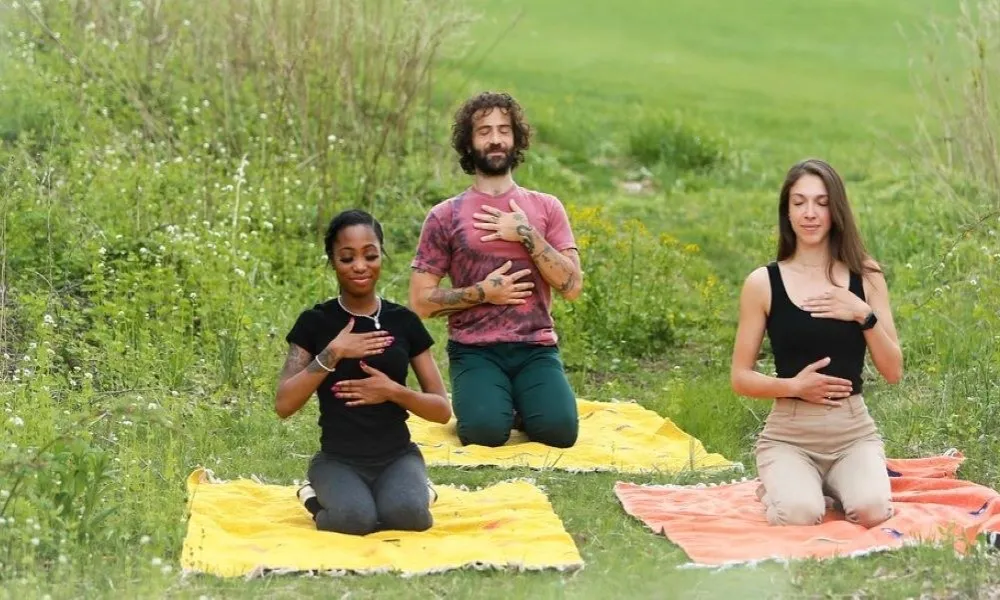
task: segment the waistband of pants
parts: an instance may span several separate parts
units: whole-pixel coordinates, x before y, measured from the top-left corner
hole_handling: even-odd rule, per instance
[[[789,398],[783,398],[775,399],[772,408],[772,412],[794,416],[798,414],[815,414],[828,413],[834,411],[849,411],[851,417],[868,410],[862,394],[855,394],[841,400],[838,406],[825,405],[813,403],[804,400]]]

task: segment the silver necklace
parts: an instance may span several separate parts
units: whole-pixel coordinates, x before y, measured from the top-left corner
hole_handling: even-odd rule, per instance
[[[367,318],[373,320],[375,328],[381,330],[379,319],[382,307],[382,301],[380,297],[376,296],[377,304],[377,309],[374,315],[357,314],[346,308],[339,295],[337,299],[340,306],[344,311],[353,316]]]

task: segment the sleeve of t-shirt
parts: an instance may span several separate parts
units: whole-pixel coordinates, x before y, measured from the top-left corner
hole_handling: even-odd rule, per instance
[[[545,236],[547,240],[557,251],[561,251],[577,247],[567,213],[562,203],[556,197],[551,197],[550,202],[549,217],[547,230]]]
[[[443,278],[449,271],[451,260],[450,244],[447,231],[436,211],[431,211],[424,221],[415,255],[411,263],[411,268],[420,269],[431,273]]]
[[[320,317],[314,309],[310,309],[301,313],[293,326],[286,336],[286,341],[290,344],[294,344],[300,346],[311,354],[316,355],[315,342],[315,336],[314,332],[318,331],[317,321]]]
[[[417,314],[409,311],[408,328],[408,333],[410,350],[409,351],[410,358],[415,357],[433,346],[434,340],[430,333],[422,321]]]

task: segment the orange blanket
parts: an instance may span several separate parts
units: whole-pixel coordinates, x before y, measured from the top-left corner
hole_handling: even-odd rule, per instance
[[[992,489],[956,478],[956,471],[965,458],[959,452],[919,459],[889,459],[887,465],[891,478],[895,516],[871,530],[846,521],[842,513],[829,511],[821,525],[772,527],[767,523],[763,506],[756,497],[757,480],[729,484],[688,486],[656,486],[617,482],[615,492],[626,511],[657,533],[661,533],[684,550],[696,566],[717,566],[761,561],[832,557],[863,554],[925,542],[945,542],[964,552],[980,533],[1000,531],[1000,494]]]

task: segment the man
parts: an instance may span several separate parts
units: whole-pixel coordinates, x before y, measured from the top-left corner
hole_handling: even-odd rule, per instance
[[[511,176],[529,146],[530,131],[519,105],[510,95],[486,92],[469,99],[456,113],[451,141],[464,171],[475,177],[471,186],[460,194],[435,205],[425,219],[414,261],[409,294],[411,308],[423,318],[448,316],[448,351],[453,405],[461,443],[498,447],[506,443],[513,427],[521,428],[531,440],[563,449],[574,445],[579,431],[575,396],[564,371],[551,312],[552,288],[571,301],[581,294],[582,274],[577,246],[563,205],[555,196],[519,187]],[[438,284],[447,275],[454,287],[445,290]]]

